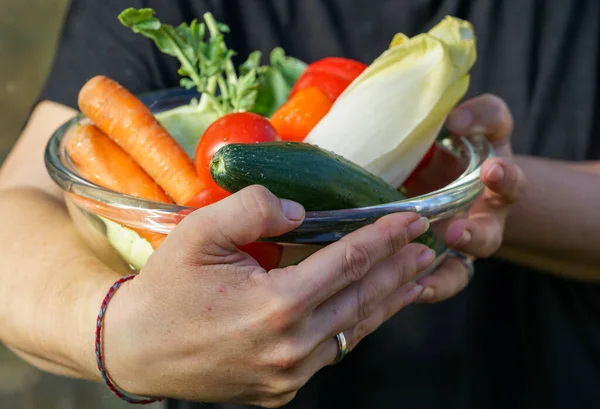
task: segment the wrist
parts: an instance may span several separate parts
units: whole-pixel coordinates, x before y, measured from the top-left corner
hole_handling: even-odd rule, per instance
[[[77,355],[75,358],[79,366],[79,371],[83,373],[86,378],[98,382],[102,382],[102,378],[98,369],[95,352],[94,336],[96,328],[97,319],[101,306],[103,300],[107,292],[116,280],[120,279],[120,275],[110,270],[110,274],[103,274],[93,275],[95,279],[87,279],[82,285],[80,295],[73,309],[77,316],[74,318],[78,325],[78,336],[75,341],[76,345],[71,346],[71,352]]]
[[[149,396],[148,392],[144,382],[145,376],[148,366],[144,352],[146,343],[144,340],[143,329],[137,325],[144,315],[144,309],[141,305],[141,293],[137,291],[138,279],[134,279],[123,282],[115,289],[106,304],[103,314],[103,320],[100,335],[103,371],[115,388],[128,395]],[[112,282],[106,287],[101,300],[96,311],[96,319],[100,311],[102,302],[116,282]],[[95,353],[96,371],[101,380]]]

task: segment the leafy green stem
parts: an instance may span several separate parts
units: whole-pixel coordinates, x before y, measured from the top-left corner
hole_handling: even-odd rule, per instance
[[[211,13],[205,13],[203,16],[207,27],[212,38],[215,38],[222,35],[222,33],[218,26],[218,24]],[[228,81],[233,84],[237,84],[238,77],[234,66],[231,58],[227,58],[225,65],[225,71]]]
[[[219,117],[225,115],[226,113],[223,108],[222,106],[214,95],[214,94],[207,93],[203,93],[201,98],[204,98],[211,102],[214,107],[214,109],[218,114]]]
[[[230,97],[228,88],[226,80],[222,77],[218,77],[217,82],[218,80],[219,91],[220,89],[221,99],[224,101],[229,101]]]
[[[210,12],[206,12],[203,16],[205,22],[210,34],[210,36],[214,38],[220,35],[221,35],[221,31],[219,30],[218,25],[216,21]]]
[[[217,25],[216,21],[212,15],[212,14],[207,12],[203,16],[204,20],[209,31],[209,34],[212,39],[215,39],[222,35]],[[215,94],[218,81],[220,75],[214,75],[208,79],[208,83],[207,90],[211,95]]]
[[[197,88],[200,88],[202,85],[200,76],[197,71],[194,63],[189,60],[180,49],[176,49],[175,52],[176,56],[181,62],[183,68],[187,71],[190,78],[195,84]],[[164,33],[168,36],[170,34]]]

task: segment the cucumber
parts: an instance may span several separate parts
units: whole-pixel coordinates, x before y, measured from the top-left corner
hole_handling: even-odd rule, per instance
[[[233,193],[251,185],[263,185],[279,198],[293,200],[303,205],[307,211],[336,210],[363,207],[403,200],[406,196],[381,179],[338,155],[324,150],[314,145],[295,142],[269,142],[250,144],[231,144],[223,146],[213,157],[210,167],[212,177],[217,184],[226,190]]]
[[[217,184],[229,192],[234,193],[248,186],[256,184],[263,185],[279,198],[292,200],[302,204],[307,211],[335,210],[369,206],[402,200],[408,197],[378,177],[338,155],[309,144],[292,142],[270,142],[251,144],[230,144],[223,147],[214,155],[210,165],[211,176]],[[413,241],[424,244],[441,254],[445,247],[430,230]]]

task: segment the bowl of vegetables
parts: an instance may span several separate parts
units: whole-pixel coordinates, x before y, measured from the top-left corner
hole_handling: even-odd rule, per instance
[[[250,185],[263,185],[278,197],[300,202],[307,211],[303,224],[287,234],[261,241],[241,249],[254,256],[266,269],[297,263],[312,252],[386,215],[398,212],[416,212],[431,219],[431,230],[417,240],[437,251],[439,263],[447,253],[442,238],[449,221],[464,213],[483,190],[479,175],[482,163],[494,154],[485,137],[466,137],[443,132],[443,119],[468,89],[468,71],[475,61],[474,38],[469,22],[448,17],[427,33],[410,38],[398,33],[387,50],[369,65],[342,57],[330,57],[308,64],[287,55],[280,47],[272,51],[266,65],[257,51],[236,67],[224,39],[229,29],[207,13],[202,23],[195,21],[175,27],[160,23],[151,9],[127,9],[118,16],[122,24],[153,40],[161,51],[180,60],[181,87],[136,96],[114,81],[101,75],[90,80],[80,91],[78,101],[81,113],[54,132],[47,146],[44,160],[50,176],[63,189],[68,209],[78,231],[99,256],[110,265],[139,271],[166,237],[190,212],[217,202]]]

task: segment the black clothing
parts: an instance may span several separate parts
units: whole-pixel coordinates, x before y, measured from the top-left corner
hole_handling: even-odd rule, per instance
[[[427,30],[448,14],[467,19],[474,24],[478,41],[478,59],[473,69],[469,97],[490,91],[506,100],[515,117],[514,150],[519,153],[569,160],[600,159],[600,2],[596,0],[219,0],[173,1],[72,0],[55,64],[41,97],[75,107],[78,90],[91,77],[101,73],[115,79],[135,93],[178,85],[178,61],[159,52],[152,42],[119,25],[117,14],[127,7],[153,7],[162,21],[174,24],[199,18],[208,10],[233,28],[226,42],[244,57],[255,48],[267,53],[274,47],[283,46],[287,53],[309,62],[326,56],[339,55],[370,62],[386,48],[396,31],[414,35]],[[413,306],[404,310],[369,337],[339,365],[320,371],[287,407],[301,409],[436,409],[599,408],[600,404],[600,286],[562,279],[496,260],[477,261],[475,279],[466,291],[452,299],[433,306]],[[231,409],[235,406],[170,402],[169,409],[210,408]]]

